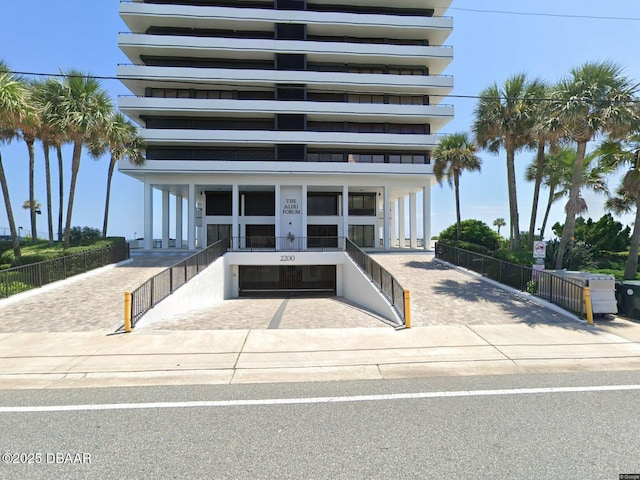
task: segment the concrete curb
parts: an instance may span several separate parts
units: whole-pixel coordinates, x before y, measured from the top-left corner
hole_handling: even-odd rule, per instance
[[[543,307],[551,310],[581,324],[587,325],[587,321],[565,310],[558,306],[538,297],[511,287],[500,283],[492,279],[483,276],[475,272],[434,257],[434,260],[441,264],[472,277],[485,282],[509,292],[519,297],[524,300],[529,301]]]
[[[87,272],[69,277],[46,285],[13,295],[7,298],[0,299],[0,308],[37,295],[46,292],[69,285],[76,282],[87,278],[107,271],[126,264],[133,262],[132,258],[126,260],[94,269]]]

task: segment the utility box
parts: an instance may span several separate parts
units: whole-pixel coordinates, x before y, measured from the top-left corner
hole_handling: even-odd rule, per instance
[[[616,294],[620,312],[629,317],[636,318],[636,319],[640,318],[640,281],[636,280],[625,280],[616,284]]]

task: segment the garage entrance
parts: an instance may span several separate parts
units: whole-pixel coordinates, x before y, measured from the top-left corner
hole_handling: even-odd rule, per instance
[[[334,296],[336,292],[336,265],[301,265],[285,266],[275,265],[247,266],[240,265],[239,270],[239,293],[240,297],[255,296],[288,296],[292,295],[309,296]]]

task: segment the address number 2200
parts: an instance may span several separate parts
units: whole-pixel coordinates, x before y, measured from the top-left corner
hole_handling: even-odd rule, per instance
[[[280,256],[280,261],[283,262],[290,262],[295,261],[295,256]]]

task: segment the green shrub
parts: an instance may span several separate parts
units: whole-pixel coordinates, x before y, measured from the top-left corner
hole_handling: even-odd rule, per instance
[[[564,257],[562,264],[562,268],[569,270],[577,270],[593,268],[597,265],[593,258],[593,250],[582,242],[568,242]],[[560,240],[555,240],[547,243],[546,256],[545,261],[547,268],[555,269]]]
[[[473,243],[462,241],[458,241],[445,239],[445,240],[440,239],[438,243],[453,246],[462,249],[485,255],[491,255],[491,250],[481,245]]]
[[[91,245],[102,238],[102,235],[100,230],[90,227],[80,227],[76,226],[71,228],[70,235],[70,240],[69,242],[70,246],[84,246]]]
[[[524,250],[514,251],[507,249],[501,249],[492,253],[492,256],[501,260],[509,262],[527,266],[531,266],[534,262],[531,251]]]
[[[482,221],[470,219],[461,222],[461,231],[459,241],[467,242],[473,244],[480,245],[491,251],[498,249],[500,245],[500,236]],[[456,241],[456,223],[445,229],[439,236],[439,241],[445,240],[452,241]]]

